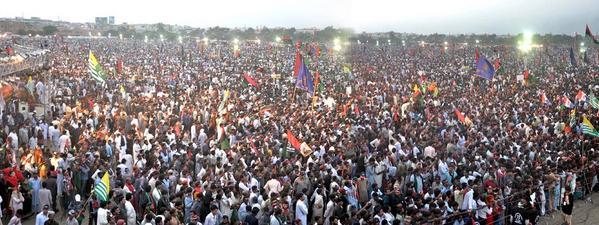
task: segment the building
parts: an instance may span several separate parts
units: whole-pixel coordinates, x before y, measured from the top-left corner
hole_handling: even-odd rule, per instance
[[[114,25],[115,23],[115,17],[113,16],[109,16],[108,19],[108,24]]]
[[[104,25],[108,24],[108,17],[95,17],[95,21],[96,25]]]

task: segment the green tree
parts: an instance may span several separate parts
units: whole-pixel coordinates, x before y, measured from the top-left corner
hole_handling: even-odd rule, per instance
[[[43,30],[42,33],[44,35],[51,35],[55,34],[58,30],[58,28],[56,26],[48,25],[49,26],[45,26],[41,29]]]

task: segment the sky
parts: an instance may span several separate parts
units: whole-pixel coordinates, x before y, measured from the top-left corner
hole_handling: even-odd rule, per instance
[[[389,31],[427,34],[432,33],[458,34],[463,33],[478,33],[515,34],[525,30],[540,33],[555,33],[572,34],[576,32],[583,33],[585,23],[599,32],[599,0],[209,0],[75,0],[9,0],[1,2],[0,17],[9,17],[22,16],[26,18],[34,16],[48,19],[75,22],[93,22],[95,16],[115,16],[117,25],[124,22],[131,24],[162,22],[168,24],[188,25],[195,27],[209,27],[213,26],[232,27],[253,27],[264,26],[271,27],[322,28],[328,26],[350,28],[357,32],[385,32]]]

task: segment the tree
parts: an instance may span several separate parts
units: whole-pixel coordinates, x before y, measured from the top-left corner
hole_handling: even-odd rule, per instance
[[[44,26],[42,29],[43,31],[43,35],[51,35],[55,34],[58,30],[59,29],[55,26],[49,25],[48,26]]]

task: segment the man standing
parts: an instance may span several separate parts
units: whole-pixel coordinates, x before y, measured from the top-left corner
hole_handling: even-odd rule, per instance
[[[76,212],[74,210],[70,210],[68,214],[67,220],[66,221],[66,225],[79,225],[79,223],[75,217]]]
[[[135,209],[132,204],[131,201],[132,195],[131,193],[127,193],[125,196],[125,207],[127,218],[127,225],[136,225],[136,214]]]
[[[48,214],[48,218],[46,222],[45,221],[44,225],[60,225],[54,220],[55,214],[55,212],[53,211],[49,211]]]
[[[205,219],[204,225],[219,225],[220,223],[221,216],[219,212],[218,207],[215,205],[211,205],[210,207],[211,213],[208,214]]]
[[[107,225],[109,224],[109,220],[108,219],[110,215],[110,211],[105,207],[107,206],[106,202],[101,202],[100,204],[100,208],[98,208],[97,217],[97,224],[100,225]]]
[[[296,204],[295,216],[296,220],[300,220],[301,221],[301,225],[307,225],[307,220],[308,208],[306,204],[304,202],[304,195],[302,194],[298,194],[298,200]]]
[[[52,198],[52,194],[50,190],[48,189],[47,188],[47,184],[48,183],[44,182],[42,184],[42,189],[39,190],[39,199],[40,205],[47,205],[52,206],[53,204]]]
[[[32,211],[38,213],[36,212],[40,212],[40,201],[39,194],[41,185],[41,181],[38,177],[38,175],[36,171],[34,171],[33,176],[30,180],[29,183],[30,188],[32,195]]]
[[[45,223],[49,218],[48,219],[49,209],[49,205],[44,205],[43,207],[43,211],[37,214],[36,219],[35,225],[44,225]]]

